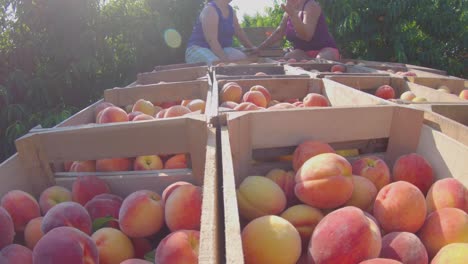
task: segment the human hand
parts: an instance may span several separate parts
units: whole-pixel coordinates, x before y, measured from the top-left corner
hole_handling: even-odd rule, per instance
[[[293,16],[298,14],[298,12],[289,2],[289,1],[285,4],[281,4],[281,7],[285,12],[286,13],[290,16]]]

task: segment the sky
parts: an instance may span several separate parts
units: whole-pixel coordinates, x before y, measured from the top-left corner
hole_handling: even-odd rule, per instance
[[[273,0],[232,0],[232,2],[230,3],[233,7],[237,6],[239,8],[237,12],[237,16],[240,21],[242,21],[243,14],[254,15],[258,10],[262,15],[264,8],[269,6],[272,7],[274,2]]]

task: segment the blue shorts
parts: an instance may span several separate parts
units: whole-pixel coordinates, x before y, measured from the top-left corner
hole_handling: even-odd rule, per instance
[[[186,49],[185,57],[186,63],[191,63],[206,62],[209,66],[215,61],[219,61],[219,59],[210,49],[202,47],[196,45],[192,45]],[[247,57],[243,52],[237,49],[231,47],[222,48],[229,60],[233,60],[231,61],[246,59]]]

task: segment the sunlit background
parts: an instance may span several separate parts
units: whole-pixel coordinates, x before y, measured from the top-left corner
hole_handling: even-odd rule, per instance
[[[264,11],[265,7],[272,7],[274,2],[274,0],[233,0],[230,4],[234,7],[238,7],[237,15],[239,20],[242,21],[242,17],[246,14],[249,15],[253,15],[259,12],[260,14],[264,14]]]

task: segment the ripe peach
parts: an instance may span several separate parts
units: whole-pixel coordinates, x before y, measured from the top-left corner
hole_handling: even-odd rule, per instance
[[[267,76],[269,75],[263,72],[258,72],[253,75],[255,76]]]
[[[417,96],[411,91],[406,91],[401,94],[400,99],[407,101],[411,101]]]
[[[364,214],[363,211],[355,207],[347,206],[330,213],[323,218],[316,227],[312,235],[308,249],[310,258],[308,263],[358,263],[364,260],[378,257],[381,249],[381,235],[377,225]]]
[[[324,96],[320,94],[314,93],[310,93],[306,95],[303,100],[304,107],[326,107],[330,105],[327,98]]]
[[[73,264],[99,264],[99,255],[97,247],[93,240],[87,235],[76,228],[68,227],[57,227],[46,234],[37,244],[33,252],[33,263],[64,264],[62,263]]]
[[[12,244],[8,246],[7,246],[1,250],[0,251],[0,263],[5,264],[33,264],[32,252],[30,249],[18,244]]]
[[[468,263],[468,243],[453,243],[447,245],[440,249],[436,255],[432,260],[431,264],[443,264],[447,263],[454,264],[464,264]]]
[[[102,102],[98,104],[94,109],[94,115],[96,118],[96,124],[97,122],[97,117],[100,112],[105,109],[112,106],[116,106],[115,105],[109,102]]]
[[[295,150],[293,154],[293,167],[294,171],[298,171],[305,161],[319,154],[326,153],[335,153],[334,149],[328,144],[318,141],[312,140],[308,140],[301,143]]]
[[[407,232],[392,232],[385,235],[382,239],[382,247],[380,257],[385,258],[392,259],[400,261],[404,263],[413,264],[428,264],[428,255],[426,250],[423,244],[415,234]]]
[[[179,169],[188,168],[187,164],[186,155],[184,154],[177,154],[167,160],[164,165],[164,169]]]
[[[169,118],[182,116],[191,112],[189,108],[180,105],[176,105],[169,108],[165,111],[164,118]]]
[[[225,101],[227,102],[223,102],[220,106],[221,107],[232,109],[234,109],[238,104],[238,103],[230,101]]]
[[[120,208],[123,202],[114,199],[106,198],[102,198],[104,197],[99,198],[96,196],[91,200],[86,203],[85,208],[90,215],[92,222],[99,218],[110,217],[114,219],[118,219],[119,213]],[[105,225],[108,227],[112,227],[118,229],[119,225],[116,220],[112,220]]]
[[[465,89],[461,91],[459,95],[460,98],[463,99],[468,100],[468,89]]]
[[[236,111],[254,111],[262,109],[262,108],[252,103],[248,102],[243,102],[239,104],[233,109]]]
[[[427,193],[433,182],[433,170],[430,164],[426,161],[424,157],[420,155],[415,153],[411,153],[411,154],[400,156],[395,163],[393,167],[393,181],[406,181],[411,183],[418,187],[424,195]]]
[[[278,103],[272,106],[268,107],[268,110],[275,110],[288,109],[295,108],[297,107],[292,104],[288,103]]]
[[[164,214],[166,224],[172,232],[185,229],[192,230],[200,230],[202,205],[202,187],[191,185],[181,185],[174,189],[167,197],[164,206],[165,211]]]
[[[7,210],[13,221],[16,232],[24,231],[26,224],[31,220],[35,218],[40,216],[40,208],[38,203],[35,198],[28,193],[18,190],[14,190],[5,194],[1,200],[0,205]]]
[[[424,222],[426,215],[426,205],[424,196],[416,186],[404,181],[397,181],[389,184],[382,188],[377,195],[374,205],[373,214],[386,232],[403,231],[414,233],[420,229]]]
[[[205,110],[206,104],[204,100],[198,99],[194,99],[196,100],[192,100],[187,106],[187,107],[190,111],[195,112],[200,110],[202,114],[206,111]]]
[[[133,121],[136,116],[143,114],[142,112],[136,111],[134,112],[130,112],[128,115],[128,117],[129,121]]]
[[[71,166],[69,171],[72,172],[95,172],[96,170],[96,161],[92,160],[88,160],[86,161],[74,161]]]
[[[127,113],[122,109],[119,107],[113,106],[111,106],[104,109],[99,116],[99,120],[96,121],[101,124],[108,123],[121,122],[125,122],[129,121]]]
[[[15,235],[14,223],[10,215],[7,210],[6,210],[2,207],[0,207],[0,234],[2,234],[0,237],[0,250],[4,247],[13,243]]]
[[[165,114],[167,109],[162,109],[162,110],[158,112],[155,116],[156,119],[160,119],[164,118]]]
[[[130,239],[124,234],[119,230],[112,228],[102,228],[93,233],[92,237],[91,237],[96,244],[99,254],[99,264],[119,264],[125,260],[130,259],[134,257],[134,250],[133,245]]]
[[[301,239],[299,234],[295,227],[288,221],[280,217],[273,215],[266,215],[253,220],[242,230],[242,245],[244,253],[244,259],[246,264],[256,263],[283,264],[295,264],[301,256]]]
[[[337,65],[333,65],[331,68],[331,72],[340,72],[342,73],[346,71],[346,67],[344,65],[338,64]]]
[[[303,249],[307,247],[311,236],[317,224],[322,220],[324,216],[322,212],[318,209],[303,204],[299,204],[291,207],[285,210],[280,216],[288,221],[296,228],[300,235]]]
[[[42,213],[42,214],[46,214],[49,209],[58,204],[62,202],[71,201],[72,201],[72,192],[67,189],[63,187],[59,186],[51,186],[42,192],[39,199],[39,203]]]
[[[133,168],[135,171],[144,170],[159,170],[163,169],[163,163],[161,159],[158,155],[148,155],[146,156],[140,156],[136,157],[135,162],[134,160]]]
[[[366,260],[359,263],[360,264],[404,264],[401,262],[396,260],[383,258],[375,258],[367,260]]]
[[[95,199],[109,199],[113,201],[116,201],[122,203],[123,201],[123,199],[119,196],[114,194],[108,193],[103,193],[98,195],[97,195],[92,198]]]
[[[134,117],[132,121],[136,122],[137,121],[153,120],[157,118],[154,117],[146,114],[139,114],[141,115],[136,115],[138,116]]]
[[[133,104],[132,112],[137,112],[135,111],[141,112],[150,116],[154,116],[155,115],[155,111],[153,103],[149,101],[142,99],[138,99],[134,105]]]
[[[224,85],[220,93],[221,98],[221,102],[225,102],[230,101],[234,102],[239,103],[241,102],[242,94],[243,93],[242,89],[237,83],[233,82],[229,82],[225,84]]]
[[[353,191],[353,183],[351,175],[352,168],[350,163],[343,157],[333,153],[323,153],[308,159],[297,172],[295,178],[296,183],[295,190],[296,196],[304,203],[320,209],[331,208],[335,208],[345,203],[351,198]]]
[[[463,211],[457,208],[443,208],[430,214],[419,232],[419,237],[427,250],[430,258],[434,257],[440,249],[449,244],[454,243],[468,243],[468,215]]]
[[[180,186],[185,185],[193,185],[190,183],[182,181],[179,181],[172,184],[165,188],[165,189],[162,194],[162,199],[164,203],[165,203],[170,194],[177,188]]]
[[[134,251],[134,257],[137,258],[144,259],[144,256],[153,249],[153,248],[149,239],[143,238],[132,238],[131,240],[133,245]]]
[[[395,92],[394,88],[389,85],[383,85],[379,87],[378,87],[374,95],[383,99],[394,99],[395,97]]]
[[[25,229],[24,233],[24,237],[26,245],[29,249],[33,250],[38,241],[44,236],[44,234],[41,229],[41,228],[43,217],[37,217],[28,222]]]
[[[274,169],[267,173],[266,177],[275,182],[283,191],[285,195],[287,202],[287,207],[291,206],[298,203],[298,201],[296,197],[294,192],[295,180],[294,178],[295,176],[294,172],[291,171],[287,172],[283,170],[279,169]]]
[[[138,238],[150,236],[158,232],[162,228],[164,221],[164,210],[161,198],[158,193],[146,190],[140,190],[129,195],[123,202],[119,212],[119,221],[120,229],[128,236],[134,238]]]
[[[266,100],[267,104],[271,101],[271,95],[268,89],[261,85],[255,85],[250,88],[250,91],[257,91],[261,92],[264,96]]]
[[[110,193],[110,190],[106,182],[99,178],[95,176],[81,176],[77,177],[72,186],[72,193],[73,201],[80,203],[81,205],[85,205],[89,201],[97,195],[105,193]]]
[[[353,174],[365,177],[369,180],[376,186],[377,190],[379,190],[384,186],[390,183],[391,180],[390,171],[385,161],[375,156],[368,156],[355,160],[352,165]]]
[[[63,202],[51,208],[45,215],[42,221],[41,225],[41,229],[44,234],[55,228],[63,226],[67,226],[76,228],[87,234],[91,234],[92,228],[92,222],[89,214],[83,206],[75,202]]]
[[[237,189],[237,195],[239,211],[240,215],[247,220],[252,220],[259,217],[270,214],[279,214],[285,209],[287,201],[284,193],[280,187],[273,181],[265,177],[259,176],[249,176],[244,179]]]
[[[249,102],[254,104],[259,107],[266,107],[268,102],[262,92],[258,91],[249,91],[245,93],[243,97],[243,102]]]
[[[163,263],[186,264],[194,264],[198,263],[198,256],[200,239],[200,235],[199,231],[191,230],[181,230],[171,233],[167,236],[161,241],[156,249],[155,256],[155,263]]]
[[[127,158],[113,158],[109,159],[104,159],[96,160],[96,170],[99,172],[106,172],[125,171],[129,171],[132,169],[133,165],[131,160]]]
[[[452,178],[446,178],[437,181],[432,185],[427,194],[426,199],[428,214],[439,209],[444,208],[452,207],[453,208],[458,208],[468,213],[468,190],[461,182],[456,179]]]
[[[372,206],[378,191],[374,184],[366,178],[361,176],[352,175],[354,189],[351,198],[344,205],[357,207],[365,211],[372,211]]]

